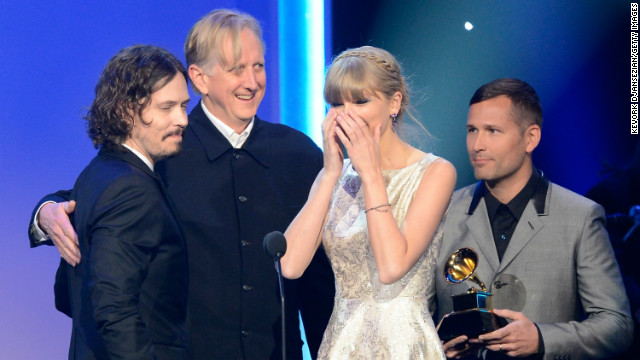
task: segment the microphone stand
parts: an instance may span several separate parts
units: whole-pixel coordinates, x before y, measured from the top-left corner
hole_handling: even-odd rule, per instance
[[[278,231],[273,231],[265,236],[263,243],[263,247],[266,253],[273,259],[278,278],[281,304],[281,330],[282,342],[281,346],[282,355],[282,359],[286,360],[286,332],[285,309],[285,304],[284,283],[281,268],[281,257],[285,254],[287,245],[286,239],[282,233]]]
[[[278,276],[280,294],[281,304],[281,327],[282,345],[281,343],[282,349],[282,359],[286,360],[286,337],[285,314],[285,300],[283,279],[281,269],[280,257],[283,255],[279,252],[274,260],[276,269]]]

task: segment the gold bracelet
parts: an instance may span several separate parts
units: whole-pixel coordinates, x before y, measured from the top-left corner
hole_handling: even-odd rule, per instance
[[[390,207],[391,205],[390,203],[386,203],[384,204],[383,204],[366,209],[365,210],[364,212],[365,214],[369,212],[370,211],[375,210],[379,212],[387,212],[390,210],[388,209],[382,209],[380,208],[386,207]]]

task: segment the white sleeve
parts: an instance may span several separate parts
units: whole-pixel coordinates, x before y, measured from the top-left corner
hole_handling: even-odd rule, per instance
[[[50,240],[50,236],[45,233],[39,226],[38,222],[37,221],[39,213],[43,206],[50,203],[56,203],[53,201],[47,201],[40,205],[37,210],[33,219],[32,224],[33,231],[32,233],[36,239],[37,243],[42,242],[49,240]]]

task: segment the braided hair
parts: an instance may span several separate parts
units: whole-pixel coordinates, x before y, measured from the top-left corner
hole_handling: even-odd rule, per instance
[[[353,102],[364,99],[364,91],[381,92],[388,100],[398,91],[403,95],[397,118],[401,119],[404,113],[408,111],[409,103],[409,92],[400,65],[390,53],[382,49],[370,46],[364,46],[359,48],[349,49],[336,56],[326,74],[324,93],[325,100],[329,105],[340,103],[346,100]]]

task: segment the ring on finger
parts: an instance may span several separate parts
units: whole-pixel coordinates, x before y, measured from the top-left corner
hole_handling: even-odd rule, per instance
[[[499,344],[499,351],[502,351],[503,349],[503,348],[502,344]]]

